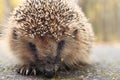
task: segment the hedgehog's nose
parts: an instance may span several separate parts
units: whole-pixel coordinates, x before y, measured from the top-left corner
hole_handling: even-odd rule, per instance
[[[47,78],[51,78],[55,75],[55,71],[52,69],[45,69],[45,75]]]

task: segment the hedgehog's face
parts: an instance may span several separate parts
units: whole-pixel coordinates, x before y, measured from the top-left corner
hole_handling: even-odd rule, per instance
[[[61,62],[61,50],[64,44],[64,41],[63,40],[56,42],[58,41],[51,39],[53,38],[46,37],[48,38],[44,37],[38,38],[22,37],[20,40],[21,44],[22,43],[24,44],[20,46],[18,43],[19,47],[21,47],[22,50],[20,51],[21,53],[19,54],[27,54],[25,55],[21,55],[24,56],[25,59],[23,59],[31,63],[32,61],[32,64],[36,65],[39,70],[47,76],[50,77],[48,76],[53,76],[58,69],[60,68]],[[31,56],[29,57],[26,56]]]
[[[64,41],[62,40],[58,42],[57,42],[51,38],[47,37],[49,38],[42,37],[42,38],[33,39],[35,40],[32,42],[28,42],[29,48],[33,54],[35,62],[38,67],[40,71],[44,72],[46,76],[51,76],[57,71],[60,66],[61,62],[61,52],[60,52],[64,44]]]

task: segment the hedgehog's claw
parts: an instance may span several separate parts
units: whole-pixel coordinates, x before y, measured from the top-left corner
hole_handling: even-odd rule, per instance
[[[24,65],[18,69],[17,72],[22,75],[37,75],[39,71],[38,70],[36,66],[30,65]]]
[[[32,71],[34,76],[35,75],[36,75],[37,72],[36,69],[33,69]]]
[[[28,75],[29,71],[29,69],[26,69],[26,75]]]

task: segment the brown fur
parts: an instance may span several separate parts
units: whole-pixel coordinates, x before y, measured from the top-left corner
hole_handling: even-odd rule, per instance
[[[86,18],[82,12],[81,9],[76,6],[71,5],[69,2],[63,3],[63,6],[67,5],[67,7],[72,7],[71,10],[73,10],[73,16],[77,16],[70,21],[66,28],[64,28],[62,33],[66,33],[68,35],[57,35],[58,37],[56,41],[56,38],[53,34],[52,36],[52,32],[48,33],[45,34],[47,35],[39,36],[43,33],[35,35],[30,34],[30,37],[29,34],[29,30],[32,31],[32,30],[29,26],[28,28],[30,29],[26,31],[27,30],[23,30],[23,25],[21,29],[21,23],[19,20],[16,20],[18,16],[16,18],[16,15],[23,15],[16,12],[14,12],[13,16],[11,19],[10,25],[11,25],[9,29],[11,31],[9,32],[8,33],[8,38],[10,45],[10,47],[14,55],[20,59],[20,60],[24,65],[27,64],[35,63],[36,65],[35,57],[34,53],[30,50],[30,46],[28,44],[29,42],[35,45],[37,50],[37,58],[40,59],[41,62],[40,63],[49,57],[55,57],[57,54],[57,50],[58,42],[62,40],[65,42],[65,43],[61,51],[61,59],[62,63],[68,66],[68,67],[72,67],[77,66],[77,67],[81,64],[79,63],[87,64],[91,64],[91,60],[90,57],[91,53],[90,53],[93,40],[94,37],[93,32],[91,26],[88,22]],[[59,32],[56,32],[56,34],[59,34]],[[56,30],[53,29],[54,33]],[[51,13],[50,15],[51,15],[55,16]],[[69,15],[71,14],[63,13]],[[61,24],[63,23],[66,24],[63,21]],[[67,18],[61,17],[64,18],[63,20]],[[57,22],[56,24],[58,25],[59,26]],[[24,22],[24,21],[22,22],[23,24]],[[33,25],[35,25],[34,22]],[[36,63],[39,64],[39,62]],[[36,21],[38,20],[33,20]],[[39,0],[41,1],[43,0]],[[49,0],[45,0],[47,1]],[[61,0],[61,2],[63,1]],[[18,10],[20,10],[19,8]],[[52,22],[54,23],[54,21]],[[58,6],[59,8],[59,5]],[[54,26],[55,24],[53,25]]]

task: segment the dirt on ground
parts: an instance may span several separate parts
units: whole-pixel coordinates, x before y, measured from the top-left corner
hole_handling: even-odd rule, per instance
[[[119,80],[120,80],[120,57],[119,59],[120,53],[120,47],[116,46],[118,47],[111,45],[96,45],[98,46],[94,46],[92,50],[93,55],[92,56],[94,63],[92,66],[87,66],[83,67],[78,70],[74,70],[63,72],[62,71],[58,73],[56,73],[55,77],[50,80]],[[48,79],[43,76],[24,76],[17,74],[14,67],[13,66],[15,65],[8,65],[11,64],[10,62],[14,63],[15,62],[9,59],[13,59],[11,58],[13,57],[9,58],[10,55],[8,54],[6,55],[5,53],[9,53],[9,50],[8,50],[5,52],[4,51],[7,47],[4,43],[0,43],[0,80],[48,80],[50,79]]]

